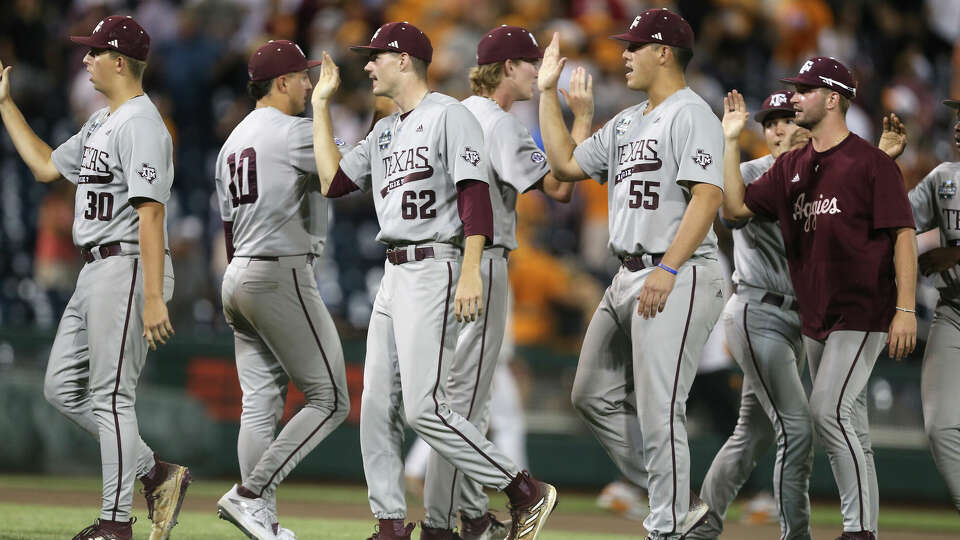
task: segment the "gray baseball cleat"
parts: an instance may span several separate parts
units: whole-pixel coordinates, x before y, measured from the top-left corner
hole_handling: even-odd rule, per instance
[[[468,518],[464,515],[461,515],[461,536],[463,540],[504,540],[510,531],[512,522],[500,522],[493,513],[489,512],[478,518]]]
[[[241,496],[237,491],[239,486],[235,484],[218,502],[218,513],[219,517],[232,523],[251,539],[256,540],[276,540],[277,537],[274,530],[274,525],[278,521],[268,502],[263,498],[249,498]]]
[[[680,539],[683,540],[687,539],[690,532],[705,524],[710,510],[709,506],[695,493],[691,489],[690,494],[690,501],[687,514],[681,523],[679,529],[681,533]]]

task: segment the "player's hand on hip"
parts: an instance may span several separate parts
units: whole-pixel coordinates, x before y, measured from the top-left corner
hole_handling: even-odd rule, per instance
[[[960,247],[939,247],[926,252],[919,256],[918,261],[919,270],[924,276],[945,271],[960,263]]]
[[[174,332],[169,316],[166,304],[162,299],[150,300],[145,301],[143,313],[144,335],[151,350],[156,350],[158,344],[165,344],[167,340],[173,336]]]
[[[905,126],[894,112],[883,118],[882,123],[883,130],[878,145],[879,149],[895,160],[903,152],[907,143],[907,134]]]
[[[569,85],[569,91],[561,88],[559,90],[564,97],[575,117],[588,117],[592,118],[594,114],[594,99],[592,85],[592,75],[588,75],[583,67],[577,67],[573,72]]]
[[[641,290],[637,298],[637,314],[645,319],[654,318],[658,312],[662,312],[665,306],[667,299],[675,284],[676,276],[658,267],[653,270],[647,277]]]
[[[10,98],[10,73],[12,69],[12,66],[5,66],[1,60],[0,63],[0,104],[7,102]]]
[[[889,356],[899,361],[911,353],[914,349],[916,344],[917,326],[916,317],[914,313],[899,311],[898,309],[892,321],[889,329],[887,341],[889,345]]]
[[[339,69],[329,54],[325,50],[322,55],[322,63],[320,67],[320,73],[312,93],[311,101],[314,106],[319,105],[329,100],[339,87],[340,82]]]
[[[738,139],[745,126],[749,116],[743,96],[736,90],[731,90],[724,99],[724,114],[722,120],[722,126],[725,138],[729,140],[733,140]]]
[[[455,316],[457,321],[472,321],[477,319],[482,313],[482,281],[479,270],[462,272],[459,279],[455,295]]]
[[[554,32],[551,42],[544,51],[544,55],[538,73],[538,87],[541,92],[547,92],[556,91],[559,77],[567,60],[565,57],[561,58],[559,50],[559,32]]]

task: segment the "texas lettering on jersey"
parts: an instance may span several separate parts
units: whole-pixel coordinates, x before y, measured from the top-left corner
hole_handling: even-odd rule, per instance
[[[424,145],[419,147],[394,151],[382,158],[384,169],[384,173],[387,183],[381,190],[381,197],[385,197],[391,191],[407,183],[432,177],[435,169],[429,164],[428,154],[430,149]]]
[[[88,146],[84,146],[81,161],[81,173],[78,178],[78,184],[108,184],[112,182],[113,176],[109,169],[108,160],[110,156],[107,152]],[[93,172],[100,174],[89,174]]]
[[[632,175],[640,172],[655,171],[660,169],[662,165],[662,161],[659,156],[656,147],[659,142],[655,139],[641,139],[636,141],[630,141],[625,144],[618,146],[617,151],[618,166],[622,166],[626,163],[638,161],[643,161],[619,171],[614,180],[614,185],[618,184],[624,179]]]

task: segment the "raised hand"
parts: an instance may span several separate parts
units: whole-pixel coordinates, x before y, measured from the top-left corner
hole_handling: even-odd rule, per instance
[[[547,92],[556,91],[559,77],[567,60],[565,57],[561,58],[559,51],[559,33],[555,32],[550,43],[544,51],[544,54],[538,74],[538,87],[541,92]]]
[[[882,123],[883,128],[878,147],[891,158],[896,159],[904,150],[907,143],[907,134],[905,126],[894,112],[883,118]]]
[[[2,61],[0,61],[0,104],[4,103],[10,99],[10,71],[12,70],[12,66],[4,66]]]
[[[749,113],[746,108],[745,101],[742,95],[736,90],[731,90],[724,99],[724,114],[722,120],[722,125],[725,138],[729,140],[733,140],[738,139],[744,128],[749,117]]]
[[[570,81],[569,90],[559,89],[575,117],[588,117],[592,118],[594,113],[594,99],[592,87],[592,75],[587,75],[586,71],[583,67],[579,67],[574,70]]]
[[[311,100],[314,106],[322,102],[329,100],[339,87],[340,82],[339,69],[329,54],[325,50],[322,55],[322,62],[318,79],[314,86]]]

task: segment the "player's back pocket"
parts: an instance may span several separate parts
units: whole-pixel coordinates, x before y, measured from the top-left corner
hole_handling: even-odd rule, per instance
[[[242,281],[241,288],[243,292],[252,293],[262,293],[273,292],[277,290],[279,286],[279,282],[275,281],[259,280]]]

